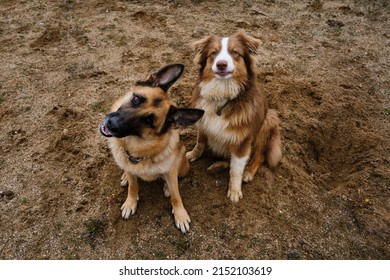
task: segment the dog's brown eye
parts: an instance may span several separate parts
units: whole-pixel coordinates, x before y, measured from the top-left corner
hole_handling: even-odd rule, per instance
[[[232,55],[234,58],[238,58],[240,56],[239,52],[238,52],[235,50],[232,51]]]
[[[132,107],[136,108],[137,107],[139,106],[147,100],[144,97],[137,94],[134,94],[131,99],[131,103]]]
[[[210,57],[213,58],[217,55],[217,52],[216,51],[213,51],[210,53]]]

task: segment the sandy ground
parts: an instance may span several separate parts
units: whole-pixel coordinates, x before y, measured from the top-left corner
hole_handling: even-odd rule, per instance
[[[387,0],[305,1],[114,1],[51,1],[1,0],[0,5],[0,175],[0,259],[390,259],[390,100],[389,96],[390,40],[390,4]],[[261,167],[253,182],[243,185],[244,198],[235,205],[227,198],[228,171],[211,175],[205,170],[213,159],[207,155],[192,165],[188,176],[180,180],[181,195],[192,219],[191,231],[184,235],[175,228],[169,200],[163,197],[162,182],[141,183],[138,213],[128,221],[121,218],[120,207],[126,196],[126,190],[119,186],[121,171],[116,165],[98,128],[114,100],[126,92],[130,85],[166,64],[181,63],[186,65],[185,73],[170,91],[173,98],[179,106],[187,106],[197,73],[190,43],[210,34],[229,35],[243,29],[263,42],[258,59],[258,78],[264,86],[270,107],[278,109],[282,121],[283,159],[276,168]],[[196,130],[192,127],[180,132],[188,151],[195,144]]]

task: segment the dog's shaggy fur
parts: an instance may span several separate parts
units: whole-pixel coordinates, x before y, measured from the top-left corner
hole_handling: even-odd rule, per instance
[[[195,42],[193,46],[196,52],[195,63],[200,66],[198,82],[193,92],[191,105],[205,111],[205,115],[198,124],[198,132],[197,143],[193,150],[187,153],[187,157],[192,161],[199,159],[207,145],[215,155],[230,159],[230,181],[227,195],[233,202],[237,202],[242,196],[241,184],[243,179],[246,183],[252,180],[260,165],[265,161],[271,166],[275,166],[281,159],[281,143],[278,116],[276,110],[268,109],[265,96],[261,90],[256,78],[255,63],[255,55],[260,45],[260,41],[242,32],[240,32],[232,36],[223,38],[212,35]],[[229,162],[221,161],[210,166],[208,170],[215,171],[229,166]]]

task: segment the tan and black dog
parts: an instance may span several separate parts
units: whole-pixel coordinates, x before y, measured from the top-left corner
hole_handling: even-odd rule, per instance
[[[114,103],[110,114],[106,117],[99,130],[103,136],[108,137],[109,145],[116,162],[124,172],[121,185],[128,186],[128,193],[127,198],[121,209],[123,218],[127,219],[136,212],[138,197],[138,186],[137,177],[147,181],[161,178],[165,181],[164,190],[165,196],[170,197],[176,226],[184,233],[189,230],[190,217],[183,205],[178,186],[178,176],[183,176],[189,171],[189,164],[185,154],[185,147],[180,142],[178,128],[193,124],[202,117],[204,111],[197,109],[181,109],[176,107],[167,92],[170,87],[180,76],[185,66],[181,64],[167,65],[149,76],[146,81],[138,81],[127,94]]]

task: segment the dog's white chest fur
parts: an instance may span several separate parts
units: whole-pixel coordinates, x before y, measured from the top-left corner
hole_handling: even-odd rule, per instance
[[[220,79],[214,78],[210,81],[206,82],[202,82],[198,85],[201,88],[200,95],[205,99],[209,101],[222,102],[227,100],[231,100],[237,97],[239,93],[241,88],[237,82],[233,79]]]
[[[229,156],[228,145],[231,143],[236,141],[236,136],[234,132],[227,129],[230,124],[229,120],[222,115],[221,116],[217,115],[217,111],[227,103],[230,100],[234,99],[238,94],[240,90],[240,86],[232,79],[223,80],[219,79],[214,79],[207,83],[203,82],[199,85],[201,89],[200,94],[201,98],[198,102],[197,107],[205,111],[203,118],[197,123],[198,127],[208,136],[208,144],[209,146],[215,154],[227,157]]]

